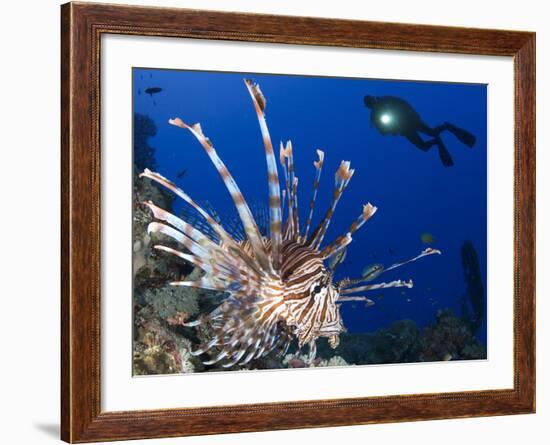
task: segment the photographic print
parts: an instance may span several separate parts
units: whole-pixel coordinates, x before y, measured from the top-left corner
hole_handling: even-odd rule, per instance
[[[427,362],[478,360],[487,359],[487,85],[481,84],[227,72],[133,68],[133,376],[245,370],[259,370]]]
[[[532,413],[535,409],[535,66],[536,40],[533,32],[121,5],[71,3],[61,6],[61,438],[68,442],[91,442]]]

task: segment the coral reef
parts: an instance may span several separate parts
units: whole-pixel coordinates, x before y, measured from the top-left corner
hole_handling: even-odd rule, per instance
[[[199,308],[196,296],[184,288],[167,285],[160,288],[147,289],[143,294],[146,303],[150,305],[155,310],[159,317],[167,321],[176,319],[176,317],[187,320],[199,312]]]
[[[403,363],[417,361],[421,350],[421,333],[416,324],[410,320],[401,320],[394,323],[388,328],[380,329],[373,333],[345,333],[340,336],[340,345],[332,352],[328,344],[319,348],[319,354],[323,357],[330,357],[333,353],[341,356],[347,363],[356,364]]]
[[[203,306],[208,304],[212,299],[211,292],[200,289],[169,286],[169,282],[184,278],[195,280],[201,276],[202,272],[185,261],[171,258],[165,253],[152,249],[161,239],[165,245],[168,241],[160,234],[147,234],[147,225],[150,217],[140,203],[146,197],[154,195],[162,199],[167,197],[149,181],[136,181],[138,189],[134,194],[133,247],[134,297],[134,375],[168,374],[194,372],[205,369],[201,362],[191,355],[191,350],[196,348],[197,341],[191,329],[183,327],[183,323],[200,312]],[[171,203],[167,198],[165,202]]]
[[[453,314],[450,309],[439,311],[436,318],[436,324],[426,327],[423,337],[423,346],[421,355],[419,357],[420,361],[456,360],[479,359],[486,359],[486,353],[485,349],[476,338],[470,328],[469,323]]]
[[[308,358],[307,354],[302,354],[297,353],[293,354],[287,354],[283,359],[282,363],[283,367],[292,368],[320,367],[346,366],[350,365],[343,358],[337,355],[333,356],[329,358],[325,358],[317,357],[313,362],[308,364]]]
[[[194,372],[205,369],[200,361],[191,355],[195,340],[190,329],[185,328],[181,325],[191,317],[195,316],[200,310],[199,302],[206,291],[200,289],[173,287],[167,283],[186,277],[193,280],[199,278],[202,272],[186,262],[157,251],[152,247],[161,242],[169,245],[171,241],[161,234],[147,234],[147,227],[150,220],[150,211],[142,203],[148,201],[154,201],[166,208],[171,209],[173,197],[148,179],[137,179],[137,173],[145,168],[156,168],[155,149],[149,145],[149,139],[155,135],[157,130],[152,118],[135,113],[134,118],[133,243],[134,307],[134,375],[164,374]]]
[[[147,308],[138,313],[136,317],[136,327],[135,332],[133,370],[134,375],[144,375],[167,374],[196,372],[203,369],[202,362],[190,354],[192,348],[191,341],[173,331],[167,324],[150,315]]]
[[[388,328],[380,329],[372,333],[346,333],[341,335],[338,347],[334,351],[327,343],[320,343],[318,349],[318,355],[324,359],[330,359],[335,354],[343,359],[346,363],[359,365],[370,364],[403,363],[452,360],[486,359],[486,350],[471,331],[469,323],[454,314],[451,309],[438,311],[435,322],[421,330],[413,320],[401,320],[394,323]]]

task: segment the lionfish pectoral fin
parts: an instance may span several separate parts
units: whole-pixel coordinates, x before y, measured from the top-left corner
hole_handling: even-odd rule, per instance
[[[376,276],[377,277],[381,274],[413,262],[421,258],[431,255],[437,254],[441,254],[440,250],[432,248],[427,248],[418,255],[410,259],[401,262],[395,263],[387,268],[381,270]],[[339,288],[342,289],[341,294],[349,294],[350,286],[354,286],[360,283],[370,281],[370,279],[374,279],[375,277],[362,277],[355,279],[344,279],[338,283]],[[363,287],[355,289],[361,289],[370,290],[368,285]],[[405,283],[404,281],[398,280],[391,283]],[[412,287],[412,281],[409,280],[410,286],[407,285],[406,287]],[[401,286],[390,286],[393,287],[403,287]]]
[[[418,255],[408,260],[394,264],[385,269],[384,272],[385,272],[389,271],[418,260],[418,259],[431,255],[435,254],[439,254],[443,253],[440,250],[432,248],[427,248],[424,250]]]
[[[338,298],[337,302],[339,303],[348,302],[365,302],[367,307],[369,307],[375,304],[376,303],[372,300],[366,297],[362,296],[345,296],[341,298]]]
[[[239,298],[228,297],[210,316],[211,326],[214,331],[217,341],[215,345],[216,353],[214,357],[206,358],[203,362],[206,366],[218,363],[224,368],[229,368],[248,364],[253,360],[267,355],[274,349],[282,346],[278,340],[280,336],[279,328],[277,324],[278,317],[264,317],[262,311],[258,310],[263,300],[259,297],[244,297]]]
[[[218,363],[218,362],[226,357],[227,357],[228,353],[226,350],[223,350],[213,358],[209,360],[203,361],[203,364],[206,365],[212,365]]]
[[[313,340],[312,340],[308,343],[309,349],[308,355],[306,360],[309,365],[313,364],[317,354],[317,346],[316,339],[315,339]]]
[[[388,283],[383,283],[373,284],[351,288],[347,288],[340,291],[340,295],[349,295],[360,292],[382,289],[391,288],[403,287],[412,288],[413,284],[412,280],[406,281],[400,280],[396,280]],[[337,301],[339,302],[344,300],[339,298]]]

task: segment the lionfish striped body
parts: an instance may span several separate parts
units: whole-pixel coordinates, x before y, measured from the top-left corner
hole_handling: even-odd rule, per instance
[[[276,351],[284,355],[292,339],[297,338],[299,348],[309,344],[310,359],[314,359],[318,337],[327,337],[334,348],[338,343],[338,335],[345,330],[339,311],[340,304],[349,301],[363,301],[372,303],[368,298],[355,294],[375,289],[395,287],[412,287],[412,281],[397,281],[375,284],[364,284],[369,278],[345,279],[337,283],[333,282],[333,270],[326,265],[333,256],[339,254],[351,243],[354,232],[373,216],[377,209],[369,203],[365,205],[359,217],[352,223],[347,232],[326,246],[321,247],[336,207],[354,172],[347,161],[342,161],[335,175],[335,186],[331,203],[318,227],[309,235],[325,153],[317,149],[318,160],[314,162],[316,172],[309,212],[304,229],[300,230],[297,195],[298,179],[295,173],[291,143],[281,144],[279,158],[284,178],[284,188],[281,192],[277,162],[265,118],[266,101],[258,85],[245,79],[258,118],[265,148],[268,174],[269,206],[269,236],[262,234],[238,186],[208,138],[203,134],[200,124],[188,125],[178,118],[169,120],[170,124],[189,130],[203,147],[223,180],[234,201],[243,229],[243,236],[233,236],[214,217],[174,184],[159,174],[146,170],[140,175],[161,184],[181,198],[202,217],[215,236],[210,238],[205,230],[156,206],[151,202],[143,203],[150,208],[156,221],[149,224],[148,231],[162,233],[178,242],[184,249],[178,250],[162,245],[154,246],[159,250],[178,256],[203,270],[204,274],[199,280],[172,282],[173,286],[189,286],[225,292],[228,296],[213,312],[187,324],[188,326],[209,325],[213,333],[210,340],[192,353],[203,356],[206,365],[219,363],[224,367],[243,365]],[[440,252],[434,249],[427,249],[416,257],[388,267],[387,271],[425,256]],[[288,214],[283,223],[283,210],[285,206]]]

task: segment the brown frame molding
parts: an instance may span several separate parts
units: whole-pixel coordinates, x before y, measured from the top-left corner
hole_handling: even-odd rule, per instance
[[[62,202],[61,219],[61,297],[61,438],[69,443],[329,426],[526,413],[535,412],[535,33],[523,32],[282,16],[82,3],[69,3],[61,6],[62,63],[61,88],[61,198]],[[515,73],[515,125],[514,378],[514,389],[329,400],[145,411],[102,412],[100,408],[100,133],[100,36],[105,33],[333,46],[508,56],[513,57]]]

